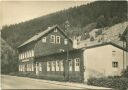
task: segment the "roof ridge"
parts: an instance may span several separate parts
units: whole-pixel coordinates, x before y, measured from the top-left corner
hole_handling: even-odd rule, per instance
[[[36,40],[42,36],[50,31],[54,28],[58,26],[59,25],[54,25],[50,28],[48,28],[43,31],[39,33],[37,33],[26,41],[19,46],[18,47],[18,48],[23,46],[31,42]]]

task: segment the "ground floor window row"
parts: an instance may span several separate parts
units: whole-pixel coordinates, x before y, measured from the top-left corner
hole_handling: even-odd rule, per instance
[[[49,61],[45,62],[47,63],[47,71],[64,71],[64,64],[63,60],[57,60],[53,61]],[[34,71],[34,66],[37,72],[38,71],[42,71],[43,67],[42,69],[43,62],[39,62],[35,64],[35,67],[33,63],[23,64],[19,65],[19,71]],[[70,63],[66,63],[69,65],[69,71],[73,71],[73,67],[74,69],[74,71],[80,71],[80,59],[78,58],[74,58],[76,59],[69,59],[68,62]]]
[[[64,64],[63,60],[58,60],[54,61],[48,61],[47,64],[47,71],[63,71],[64,69]],[[80,71],[80,59],[78,58],[74,58],[76,59],[70,59],[68,60],[69,64],[69,71],[73,71],[73,66],[75,71]]]
[[[40,62],[38,63],[36,63],[36,71],[39,70],[37,71],[42,71],[42,63]]]
[[[73,66],[75,71],[80,71],[80,58],[75,58],[74,60],[70,59],[69,62],[69,71],[73,71]]]
[[[47,71],[64,71],[64,67],[63,60],[57,60],[55,61],[48,61],[47,64]]]
[[[21,64],[23,65],[19,65],[19,71],[34,71],[34,64]]]

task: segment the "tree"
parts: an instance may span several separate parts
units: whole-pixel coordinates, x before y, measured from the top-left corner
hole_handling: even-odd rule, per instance
[[[15,72],[18,71],[18,60],[16,52],[2,39],[1,40],[1,73],[7,74],[11,72]]]

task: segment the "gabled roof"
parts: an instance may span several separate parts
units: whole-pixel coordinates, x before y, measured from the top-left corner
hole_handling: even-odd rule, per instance
[[[78,46],[77,48],[80,48],[91,47],[104,44],[107,43],[111,43],[123,48],[126,48],[126,43],[122,41],[118,41],[112,40],[114,41],[111,40],[109,41],[100,41],[102,42],[93,41],[89,42],[91,41],[81,41]]]
[[[100,38],[100,34],[95,40],[96,41],[90,41],[90,39],[87,39],[79,42],[78,47],[79,48],[86,48],[84,47],[88,48],[95,47],[95,46],[99,46],[107,44],[111,44],[118,47],[119,48],[121,48],[126,49],[126,45],[122,45],[126,42],[121,41],[120,38],[120,33],[122,35],[123,33],[123,35],[127,33],[128,31],[128,21],[125,22],[121,23],[120,23],[110,27],[105,28],[102,33],[104,34],[104,40],[103,40],[100,42],[98,42],[98,38]]]
[[[123,31],[123,35],[127,35],[125,34],[128,33],[128,24],[124,32]]]
[[[98,44],[98,42],[94,44],[93,42],[88,44],[84,47],[78,48],[76,49],[82,49],[83,50],[87,49],[94,48],[106,45],[112,45],[116,47],[125,51],[127,51],[126,46],[123,46],[123,42],[121,41],[113,41],[115,42],[111,41],[107,41],[109,42],[99,42]]]
[[[58,25],[54,25],[54,26],[48,28],[40,33],[37,34],[26,41],[17,48],[19,48],[27,44],[37,40],[41,37],[43,36],[52,30],[57,27],[57,29],[58,27],[60,31],[69,39],[67,35],[63,32],[61,28],[60,29]],[[70,40],[71,40],[71,39],[70,38]]]
[[[111,40],[120,40],[120,35],[121,35],[125,32],[126,28],[128,25],[128,21],[122,23],[116,24],[115,25],[110,27],[107,29],[103,31],[103,33],[105,36],[107,38]]]

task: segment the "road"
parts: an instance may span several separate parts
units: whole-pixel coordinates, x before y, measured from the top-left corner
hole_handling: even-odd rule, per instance
[[[51,83],[48,81],[47,83],[47,80],[42,80],[29,78],[23,77],[11,76],[7,75],[3,75],[2,74],[1,79],[2,84],[1,85],[2,89],[82,89],[82,87],[78,87],[65,85],[62,84],[61,86],[61,84]]]

